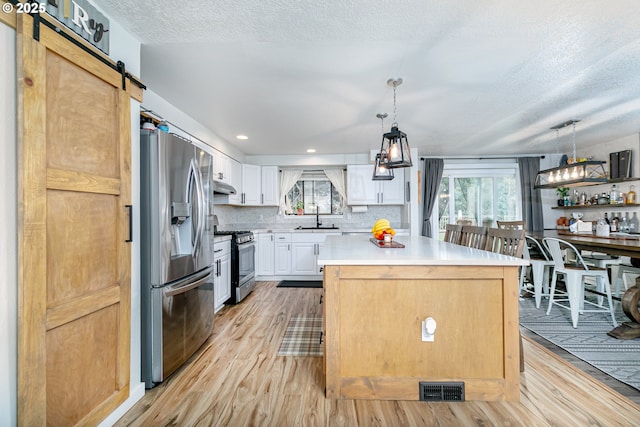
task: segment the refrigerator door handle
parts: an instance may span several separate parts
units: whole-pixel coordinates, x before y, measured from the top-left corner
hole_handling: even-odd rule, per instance
[[[202,180],[201,172],[196,161],[192,160],[191,163],[191,168],[193,171],[193,176],[195,184],[197,201],[197,219],[196,232],[194,241],[193,256],[196,257],[200,249],[204,235],[205,204],[204,191]]]
[[[196,278],[188,278],[168,287],[164,292],[164,297],[172,297],[181,294],[198,287],[207,281],[210,277],[213,268],[208,268],[205,272],[201,274]]]

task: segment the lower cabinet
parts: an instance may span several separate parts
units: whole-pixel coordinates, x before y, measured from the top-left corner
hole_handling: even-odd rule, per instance
[[[292,275],[317,275],[321,274],[320,268],[317,263],[318,258],[321,249],[327,237],[333,235],[341,235],[341,233],[303,233],[295,234],[292,235]]]
[[[260,233],[258,236],[256,276],[267,279],[271,276],[321,276],[320,268],[317,264],[319,254],[326,238],[331,235],[338,235],[342,233],[280,232],[274,233]]]
[[[291,275],[291,233],[274,233],[274,275]]]
[[[230,247],[230,239],[222,242],[214,244],[214,311],[217,312],[223,307],[225,302],[231,297],[231,269],[230,256],[231,252]]]
[[[274,233],[268,232],[270,233],[257,233],[256,265],[255,268],[257,276],[270,276],[274,275],[274,245],[275,241],[274,237]]]

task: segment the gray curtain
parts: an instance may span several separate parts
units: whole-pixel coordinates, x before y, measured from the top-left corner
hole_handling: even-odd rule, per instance
[[[522,205],[522,217],[525,222],[527,232],[532,232],[543,231],[544,227],[542,206],[540,190],[533,189],[537,173],[540,169],[540,157],[519,157],[518,161],[521,185]]]
[[[433,209],[438,196],[439,188],[443,173],[444,165],[444,160],[435,158],[425,158],[423,172],[424,177],[423,210],[423,221],[421,234],[427,237],[431,237],[431,231],[432,227],[431,218]]]

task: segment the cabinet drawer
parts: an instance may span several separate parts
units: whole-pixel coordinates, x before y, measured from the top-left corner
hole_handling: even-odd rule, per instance
[[[279,243],[286,242],[291,242],[291,233],[280,233],[276,232],[275,234],[274,232],[274,240],[276,243],[281,242]]]
[[[316,243],[323,243],[328,235],[331,233],[311,233],[303,232],[301,233],[293,233],[291,237],[291,241],[295,243],[295,242]]]
[[[230,254],[230,250],[231,244],[230,240],[226,240],[228,241],[218,242],[214,242],[214,258],[217,258],[226,255]]]

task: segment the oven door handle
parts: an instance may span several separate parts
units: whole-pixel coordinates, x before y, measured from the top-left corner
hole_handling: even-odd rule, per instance
[[[163,292],[165,297],[172,297],[189,291],[200,286],[209,279],[213,268],[209,268],[194,278],[189,278],[181,281],[173,285],[167,287]]]
[[[252,242],[243,243],[238,245],[238,249],[240,250],[245,249],[252,246],[255,246],[255,241],[250,241]]]

